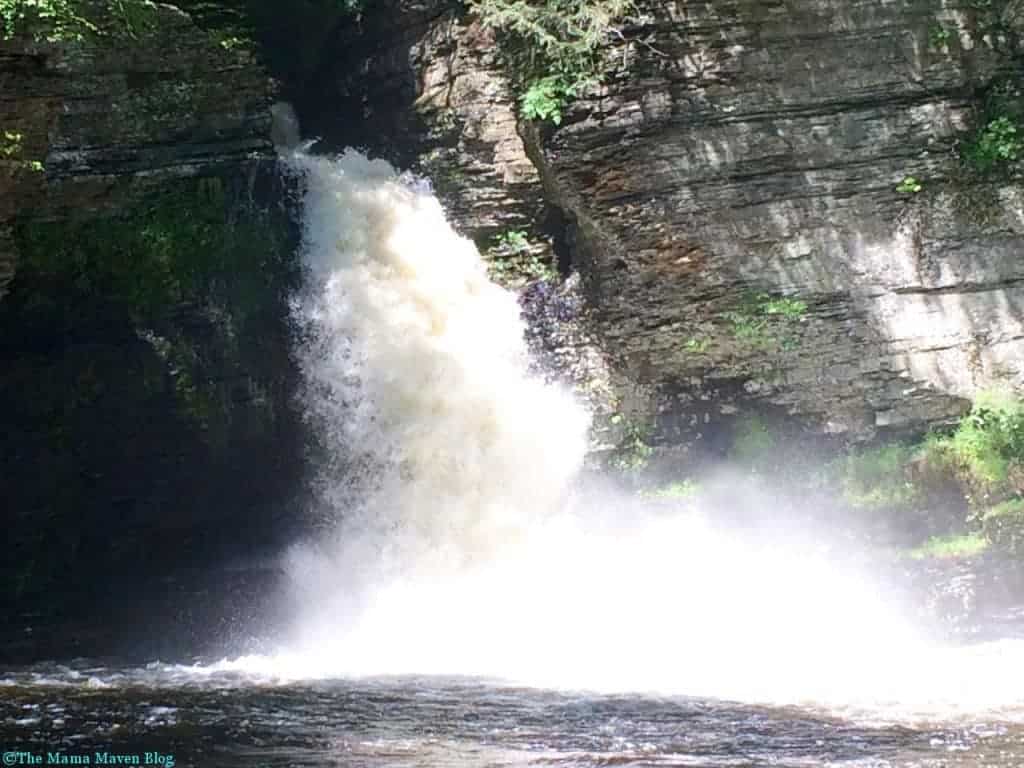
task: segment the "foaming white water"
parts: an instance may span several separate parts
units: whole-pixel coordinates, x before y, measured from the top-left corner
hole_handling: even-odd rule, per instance
[[[519,307],[514,296],[490,282],[474,246],[449,228],[440,205],[430,191],[398,177],[389,164],[351,152],[336,160],[298,155],[291,162],[305,174],[305,262],[310,290],[296,312],[311,339],[300,355],[308,386],[306,402],[329,451],[347,451],[325,479],[325,499],[344,520],[344,537],[378,535],[374,545],[394,547],[403,555],[432,553],[460,559],[487,551],[529,526],[528,518],[556,508],[582,461],[588,417],[568,396],[526,375],[527,365]]]
[[[879,586],[862,574],[838,571],[833,561],[810,548],[725,535],[699,516],[663,516],[608,498],[596,508],[573,509],[570,490],[585,448],[586,416],[566,394],[529,376],[516,298],[489,282],[474,246],[452,232],[435,197],[385,164],[350,151],[336,160],[295,154],[290,163],[304,176],[306,292],[294,309],[307,339],[299,351],[309,415],[326,449],[319,502],[339,524],[322,542],[292,552],[290,566],[299,621],[281,654],[224,662],[215,671],[241,670],[282,679],[393,674],[480,675],[546,686],[681,693],[760,701],[887,702],[910,706],[989,707],[1017,700],[1024,684],[976,683],[1005,648],[967,659],[926,649]]]

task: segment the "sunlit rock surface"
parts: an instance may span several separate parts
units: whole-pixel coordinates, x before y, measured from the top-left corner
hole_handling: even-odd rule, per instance
[[[497,42],[477,22],[442,2],[394,2],[368,10],[362,26],[348,30],[317,91],[341,99],[342,109],[323,115],[316,133],[377,151],[431,176],[459,229],[479,239],[510,227],[554,232],[563,267],[581,272],[588,320],[623,382],[640,387],[664,434],[688,440],[750,407],[795,415],[815,431],[860,440],[881,432],[915,431],[961,414],[970,395],[987,386],[1024,383],[1024,259],[1022,191],[1011,179],[979,181],[964,173],[955,148],[974,128],[979,95],[1004,71],[1014,42],[1012,24],[992,33],[992,11],[968,3],[775,2],[740,1],[724,3],[640,3],[639,23],[628,23],[607,57],[607,79],[568,108],[562,127],[516,122],[514,95],[495,55]],[[784,297],[807,305],[790,316],[768,315],[765,303]],[[918,194],[896,191],[907,176],[921,181]],[[526,163],[516,128],[541,177]],[[936,26],[949,33],[937,42]]]
[[[608,59],[621,62],[612,78],[572,108],[562,129],[528,126],[528,145],[543,174],[546,192],[576,223],[574,262],[582,273],[606,349],[634,376],[660,394],[661,407],[684,419],[716,415],[725,400],[746,400],[779,406],[828,432],[867,437],[882,428],[916,429],[962,412],[963,399],[992,384],[1024,384],[1024,225],[1020,187],[1010,183],[977,185],[963,178],[954,144],[972,125],[972,95],[993,79],[1001,58],[978,32],[982,19],[966,4],[799,1],[791,3],[736,2],[644,4],[644,21]],[[791,318],[767,317],[763,295],[791,297],[808,305]],[[895,189],[908,175],[922,181],[922,192],[902,195]],[[939,47],[929,37],[936,23],[952,32]]]

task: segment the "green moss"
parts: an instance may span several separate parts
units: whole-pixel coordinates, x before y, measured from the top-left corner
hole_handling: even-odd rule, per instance
[[[700,493],[700,485],[695,481],[687,479],[660,486],[643,490],[640,495],[644,498],[670,500],[675,500],[688,501],[693,499]]]
[[[989,541],[980,533],[957,534],[931,538],[924,544],[906,552],[907,556],[913,559],[954,559],[971,557],[979,555],[989,547]]]
[[[854,508],[868,510],[893,510],[907,508],[920,498],[920,489],[907,477],[907,467],[917,455],[917,450],[913,447],[901,444],[892,444],[879,447],[861,450],[848,455],[838,463],[839,484],[844,498]]]
[[[23,224],[16,233],[22,259],[20,268],[39,280],[58,281],[73,294],[104,297],[125,306],[139,323],[153,322],[177,304],[202,302],[215,295],[241,323],[273,297],[284,265],[281,251],[283,244],[279,228],[265,216],[257,213],[234,215],[228,210],[219,180],[207,179],[184,184],[143,202],[120,215],[103,220],[73,221],[57,224],[36,221]]]
[[[775,296],[765,293],[748,294],[736,309],[723,313],[722,317],[732,325],[733,334],[737,340],[755,347],[766,349],[774,346],[786,349],[793,349],[797,344],[797,338],[794,333],[797,325],[805,318],[808,306],[805,301],[791,297]]]
[[[21,262],[10,300],[17,302],[24,327],[68,333],[79,327],[99,323],[107,326],[122,316],[164,361],[164,373],[140,371],[147,390],[164,391],[161,376],[166,375],[183,416],[208,431],[211,442],[226,432],[225,394],[211,373],[237,364],[240,337],[254,338],[265,325],[264,318],[280,310],[282,294],[296,277],[285,243],[284,224],[263,213],[238,207],[228,201],[219,178],[187,182],[104,221],[24,222],[16,233]],[[195,330],[180,322],[181,313],[202,318],[206,331]],[[260,360],[246,366],[261,371]],[[258,343],[246,343],[246,349],[258,348]],[[89,388],[78,387],[84,397]]]

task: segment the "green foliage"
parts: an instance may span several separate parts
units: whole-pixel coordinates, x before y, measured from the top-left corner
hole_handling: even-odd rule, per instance
[[[982,506],[986,501],[1024,492],[1024,488],[1018,488],[1024,471],[1024,401],[1003,393],[982,393],[977,399],[970,413],[962,420],[953,434],[947,437],[933,436],[925,443],[925,450],[938,461],[945,461],[957,469],[963,482],[971,490],[971,501],[976,506]]]
[[[555,125],[560,125],[562,120],[562,109],[576,96],[580,83],[567,80],[563,75],[550,75],[530,83],[520,98],[522,115],[527,119],[545,121],[549,121]]]
[[[495,239],[497,249],[510,254],[516,254],[525,252],[529,250],[530,246],[526,231],[516,230],[509,230],[498,235]]]
[[[0,139],[0,156],[8,159],[16,157],[21,154],[23,147],[23,137],[22,133],[5,130],[2,135],[2,139]]]
[[[805,317],[808,307],[805,301],[788,297],[773,297],[765,292],[748,297],[738,309],[723,313],[723,317],[732,324],[735,338],[756,347],[766,347],[775,344],[787,349],[793,348],[796,344],[796,339],[791,333],[793,326]],[[781,335],[777,335],[774,331],[779,331]]]
[[[600,80],[604,70],[601,54],[602,48],[616,31],[616,25],[632,8],[631,0],[471,0],[471,6],[486,27],[496,30],[501,35],[504,54],[522,92],[521,105],[523,117],[534,120],[545,120],[560,125],[564,107],[585,87]]]
[[[936,22],[929,28],[929,41],[932,47],[938,49],[944,48],[951,38],[951,31],[940,23]]]
[[[19,132],[4,130],[0,137],[0,165],[7,164],[17,168],[21,168],[36,172],[44,172],[44,164],[38,159],[25,159],[24,136]]]
[[[906,553],[910,558],[919,560],[928,559],[956,559],[977,556],[988,548],[990,543],[982,533],[974,532],[975,533],[957,534],[932,537],[922,545],[911,550]]]
[[[879,510],[905,508],[918,499],[920,490],[908,479],[906,469],[918,452],[913,447],[897,443],[874,448],[866,449],[849,454],[839,462],[838,469],[840,486],[845,500],[854,508],[868,510]]]
[[[0,39],[9,39],[19,35],[27,35],[39,41],[52,42],[83,39],[86,35],[98,32],[96,25],[79,11],[81,3],[73,0],[0,0]]]
[[[669,500],[688,501],[693,499],[700,493],[700,486],[696,481],[689,479],[672,482],[668,484],[643,490],[640,495],[645,498]]]
[[[961,158],[968,169],[975,173],[985,176],[1011,170],[1021,158],[1024,147],[1021,136],[1021,127],[1024,122],[1024,96],[1019,75],[1009,75],[997,81],[984,94],[977,107],[977,127],[973,134],[960,143]]]
[[[700,338],[692,337],[687,342],[685,346],[687,350],[696,354],[702,354],[706,352],[710,346],[710,341],[705,338]]]
[[[248,41],[242,39],[235,35],[228,35],[218,40],[218,44],[227,51],[231,51],[249,45]]]
[[[1017,161],[1021,155],[1022,145],[1018,126],[1009,116],[1001,116],[988,121],[965,147],[964,156],[967,161],[974,169],[983,174],[1007,167]]]
[[[555,269],[534,250],[530,243],[526,232],[519,230],[509,230],[496,236],[491,247],[487,251],[488,271],[492,280],[508,287],[519,287],[525,282],[536,280],[554,280],[557,276]]]
[[[786,297],[778,298],[772,298],[766,295],[761,295],[758,307],[761,313],[768,316],[778,315],[790,320],[799,320],[805,315],[807,308],[806,302],[799,300]]]
[[[922,185],[914,176],[906,176],[895,189],[895,191],[901,194],[916,194],[922,191]]]
[[[143,0],[112,0],[109,5],[112,16],[117,23],[118,32],[132,39],[138,39],[152,33],[156,27],[155,6]]]
[[[239,321],[273,303],[272,295],[283,268],[280,236],[262,216],[237,216],[228,211],[219,179],[187,184],[148,201],[118,217],[100,221],[53,225],[44,223],[23,225],[18,233],[25,271],[41,283],[60,281],[70,296],[102,296],[125,307],[137,322],[144,324],[157,320],[178,303],[200,303],[215,294],[229,301],[229,308]]]
[[[749,313],[745,311],[731,311],[723,314],[723,317],[733,325],[733,332],[736,339],[741,341],[750,343],[756,346],[765,346],[769,340],[765,333],[768,323],[767,319]]]
[[[138,40],[157,32],[159,16],[157,4],[148,0],[105,0],[99,3],[88,0],[0,0],[0,39],[8,39],[17,35],[51,43],[81,41],[88,39],[109,36]],[[244,12],[232,7],[237,1],[209,2],[202,0],[183,0],[176,4],[191,14],[200,26],[213,19],[216,30],[213,41],[227,51],[249,44],[250,33]],[[336,4],[340,0],[319,0]],[[346,7],[352,3],[346,0],[341,5]]]

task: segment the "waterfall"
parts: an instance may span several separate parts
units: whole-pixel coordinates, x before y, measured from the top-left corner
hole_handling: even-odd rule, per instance
[[[777,529],[743,537],[715,522],[715,508],[697,514],[667,513],[605,489],[580,489],[576,481],[586,446],[588,416],[569,394],[530,375],[517,298],[489,281],[474,245],[454,232],[427,183],[399,174],[388,164],[349,150],[335,159],[292,153],[285,162],[302,178],[305,288],[293,305],[301,339],[296,352],[305,383],[301,399],[321,445],[316,504],[332,525],[319,541],[295,548],[287,559],[295,621],[278,654],[235,661],[231,666],[287,678],[387,674],[448,674],[499,677],[531,684],[617,690],[654,690],[752,700],[898,700],[907,695],[946,697],[969,708],[971,678],[990,664],[978,662],[954,690],[936,689],[933,665],[945,662],[926,652],[900,607],[872,575],[841,566],[815,535],[801,541]]]
[[[490,282],[474,244],[454,232],[427,184],[397,174],[389,164],[350,151],[336,159],[296,155],[292,161],[305,177],[303,261],[309,290],[296,302],[295,313],[307,341],[299,352],[308,415],[332,457],[322,483],[325,502],[342,525],[343,537],[377,537],[377,544],[402,544],[403,557],[438,555],[445,561],[473,559],[532,525],[531,518],[548,514],[560,504],[583,460],[589,417],[568,395],[530,376],[517,297]]]

